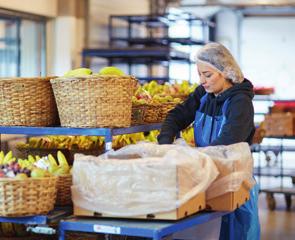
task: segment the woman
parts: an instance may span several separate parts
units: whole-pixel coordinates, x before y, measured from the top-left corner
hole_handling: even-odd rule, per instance
[[[181,104],[174,109],[170,111],[162,126],[161,132],[158,138],[159,144],[171,144],[179,132],[187,127],[194,121],[194,130],[196,146],[203,147],[217,145],[227,145],[242,142],[246,142],[251,143],[255,131],[254,120],[254,113],[252,100],[253,96],[253,86],[249,80],[245,79],[238,65],[229,51],[222,45],[218,43],[209,43],[202,48],[198,53],[196,59],[197,66],[200,79],[200,84],[192,94]],[[253,240],[260,239],[260,232],[257,205],[258,192],[256,185],[251,191],[251,199],[238,209],[231,214],[231,219],[234,219],[234,239],[249,239]],[[230,239],[229,232],[229,222],[230,216],[225,216],[222,220],[220,239]]]

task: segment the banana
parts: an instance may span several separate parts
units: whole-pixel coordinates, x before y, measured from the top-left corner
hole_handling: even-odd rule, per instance
[[[3,151],[1,151],[0,154],[0,164],[3,164],[4,160],[4,158],[5,156]]]
[[[68,167],[69,168],[68,162],[67,161],[64,155],[61,151],[58,151],[57,153],[57,157],[59,165],[64,167]]]
[[[57,163],[55,159],[52,155],[53,154],[49,154],[48,157],[49,162],[51,166],[55,166],[58,167]]]
[[[13,156],[13,155],[12,151],[9,151],[5,156],[3,160],[3,163],[6,164],[8,163]]]

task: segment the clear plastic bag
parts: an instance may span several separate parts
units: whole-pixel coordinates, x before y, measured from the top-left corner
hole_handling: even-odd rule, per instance
[[[217,168],[218,168],[219,174],[217,178],[206,191],[206,199],[209,200],[222,195],[228,192],[232,192],[237,191],[241,187],[242,183],[250,190],[254,186],[255,182],[253,175],[253,160],[249,145],[246,143],[239,143],[226,146],[215,146],[200,148],[198,150],[208,155],[214,162]]]
[[[199,193],[205,192],[208,187],[218,175],[218,171],[210,157],[196,150],[195,148],[176,145],[158,145],[150,143],[140,143],[142,144],[129,145],[117,151],[111,151],[98,157],[76,154],[73,169],[73,177],[72,196],[74,205],[92,211],[119,216],[131,216],[170,211],[177,208]]]

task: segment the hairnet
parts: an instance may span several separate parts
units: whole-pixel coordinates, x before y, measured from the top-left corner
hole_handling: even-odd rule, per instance
[[[232,55],[227,48],[226,48],[221,44],[212,42],[207,44],[198,51],[196,58],[196,62],[204,63],[209,65],[224,74],[225,78],[235,84],[235,83],[239,83],[243,82],[244,78],[243,73],[242,73],[240,68],[235,60]]]

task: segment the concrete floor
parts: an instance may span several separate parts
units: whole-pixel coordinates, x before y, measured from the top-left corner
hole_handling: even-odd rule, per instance
[[[276,202],[276,209],[273,211],[268,210],[266,196],[264,193],[261,193],[259,197],[259,213],[261,229],[261,240],[295,240],[295,196],[293,196],[292,201],[292,206],[291,211],[285,211],[286,206],[284,196],[280,194],[276,194],[274,195]]]

